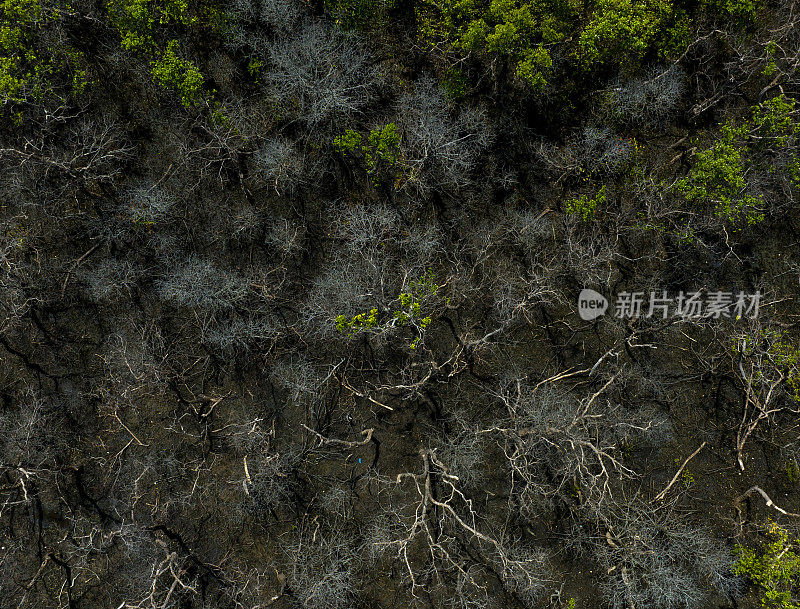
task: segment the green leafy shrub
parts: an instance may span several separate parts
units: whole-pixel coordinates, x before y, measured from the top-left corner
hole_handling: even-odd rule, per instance
[[[687,177],[677,182],[677,189],[689,202],[712,205],[716,217],[735,225],[753,225],[764,220],[764,200],[748,193],[747,174],[754,170],[767,174],[786,175],[795,187],[800,187],[800,124],[795,119],[796,101],[781,94],[752,108],[750,117],[739,124],[727,123],[721,129],[720,136],[712,146],[695,154],[695,162]]]
[[[702,4],[706,10],[719,17],[732,20],[736,25],[743,26],[751,23],[755,20],[757,12],[760,7],[760,0],[705,0]]]
[[[547,50],[541,45],[534,48],[527,49],[522,56],[516,67],[516,74],[522,81],[527,83],[536,89],[541,89],[545,87],[547,83],[545,75],[552,68],[553,62]]]
[[[25,90],[34,88],[40,76],[48,70],[47,63],[38,55],[34,45],[34,35],[41,21],[45,18],[39,0],[4,0],[0,6],[1,15],[0,22],[0,97],[14,101],[21,101],[25,96]]]
[[[800,609],[800,597],[797,593],[800,588],[800,557],[797,553],[797,540],[791,540],[787,531],[773,522],[768,532],[768,541],[763,548],[757,550],[737,545],[734,551],[738,555],[733,570],[735,574],[747,577],[763,591],[761,602],[762,606],[769,609]]]
[[[595,196],[591,198],[584,194],[577,198],[568,201],[565,208],[565,212],[569,215],[574,215],[578,216],[585,222],[592,219],[599,205],[604,204],[606,200],[606,188],[604,184],[599,190]]]
[[[374,308],[367,314],[363,313],[354,315],[351,319],[344,315],[337,316],[335,321],[337,331],[341,333],[347,333],[351,336],[363,330],[373,329],[378,327],[378,309]]]
[[[186,108],[198,106],[208,96],[203,90],[205,80],[197,66],[187,59],[179,57],[177,53],[179,43],[176,37],[168,38],[165,47],[161,41],[167,33],[175,35],[192,26],[203,26],[215,31],[219,28],[220,11],[207,3],[190,4],[188,0],[108,0],[108,9],[111,22],[120,33],[122,48],[139,53],[149,59],[153,78],[161,85],[175,91]],[[226,124],[227,118],[220,109],[220,103],[213,101],[208,105],[212,108],[210,118],[216,124]]]
[[[325,0],[325,7],[332,15],[337,25],[345,29],[364,30],[385,25],[388,12],[395,7],[395,0]]]
[[[761,209],[762,200],[746,192],[747,183],[744,176],[749,163],[746,154],[747,148],[741,141],[747,134],[747,127],[727,124],[722,127],[721,137],[711,148],[696,153],[695,162],[687,177],[677,182],[677,188],[691,203],[706,203],[711,204],[717,217],[733,224],[755,224],[763,220],[764,215]]]
[[[777,170],[784,170],[796,187],[800,187],[800,122],[796,121],[794,116],[797,111],[797,101],[782,94],[760,104],[753,109],[752,122],[756,137],[754,146],[768,153],[775,152],[783,158],[783,163],[769,163],[768,168],[769,173],[773,173]]]
[[[800,124],[793,119],[797,104],[795,99],[787,98],[783,93],[760,104],[753,109],[753,124],[761,136],[775,139],[779,146],[788,146],[791,138],[800,133]]]
[[[417,331],[417,335],[409,344],[409,348],[415,350],[422,338],[424,332],[432,322],[432,316],[426,305],[431,297],[437,294],[440,288],[434,281],[433,271],[429,270],[427,274],[419,279],[410,282],[408,290],[400,293],[397,298],[399,307],[389,314],[381,316],[378,308],[373,308],[367,313],[360,313],[351,317],[344,315],[338,315],[335,320],[335,325],[338,332],[352,337],[360,332],[373,330],[377,331],[395,327],[413,326]],[[384,317],[382,322],[378,317]]]
[[[344,134],[334,138],[333,142],[334,148],[337,152],[342,153],[353,152],[361,148],[361,146],[363,139],[360,133],[351,129],[347,129]]]
[[[552,60],[546,47],[567,37],[571,23],[576,17],[576,9],[567,2],[557,0],[545,3],[527,2],[523,0],[492,0],[487,3],[476,0],[447,0],[440,2],[433,0],[424,0],[417,11],[421,36],[433,44],[444,39],[454,50],[487,52],[507,57],[515,65],[515,72],[520,79],[535,88],[542,88],[547,82],[547,74],[552,65]]]
[[[778,329],[762,327],[737,338],[733,345],[733,349],[736,353],[748,358],[754,362],[754,380],[770,384],[777,380],[782,381],[790,392],[794,400],[800,402],[800,348],[791,342],[787,337],[786,332]]]
[[[111,21],[121,34],[123,47],[127,50],[141,50],[152,54],[158,46],[155,35],[157,26],[164,26],[170,24],[179,24],[185,26],[193,25],[198,23],[198,16],[190,13],[187,0],[164,0],[157,2],[150,0],[108,0],[108,8]]]
[[[670,0],[597,0],[589,5],[569,0],[552,0],[541,2],[521,0],[423,0],[418,8],[419,33],[422,39],[435,46],[443,42],[456,52],[481,52],[505,58],[512,64],[514,73],[521,82],[538,91],[546,87],[554,65],[551,53],[554,48],[567,45],[575,51],[571,55],[575,66],[584,69],[593,69],[603,64],[615,64],[635,68],[650,53],[663,57],[674,55],[687,41],[690,23],[687,15],[674,7]]]
[[[445,75],[442,81],[442,88],[446,95],[453,101],[459,101],[465,97],[467,89],[467,79],[463,72],[457,68],[451,68]]]
[[[681,38],[684,21],[674,8],[671,3],[665,0],[599,0],[590,21],[580,35],[578,41],[580,62],[587,68],[614,60],[634,66],[640,62],[648,51],[654,48],[662,52],[675,45],[675,38]]]
[[[390,167],[393,167],[398,162],[400,155],[400,137],[395,123],[390,123],[382,127],[371,130],[368,139],[368,147],[363,148],[365,155],[365,160],[369,171],[375,171],[381,161]]]
[[[792,484],[797,484],[800,480],[800,467],[796,460],[792,460],[787,464],[786,471],[788,480]]]
[[[368,174],[377,182],[378,175],[383,172],[387,173],[393,178],[396,174],[396,168],[400,160],[400,135],[395,123],[391,123],[371,130],[366,137],[366,143],[359,132],[349,129],[343,134],[334,138],[333,143],[334,149],[341,154],[357,154],[362,156],[365,168]]]
[[[176,51],[178,44],[178,40],[172,40],[168,44],[163,56],[159,59],[151,62],[152,75],[160,84],[177,92],[184,107],[196,106],[202,100],[204,79],[202,75],[193,63],[177,56]]]
[[[39,35],[44,28],[57,22],[65,8],[57,5],[43,7],[39,0],[1,0],[0,5],[0,100],[12,102],[22,102],[28,99],[40,100],[46,95],[54,93],[59,85],[77,95],[84,91],[88,83],[83,54],[60,41],[45,47],[40,44]]]

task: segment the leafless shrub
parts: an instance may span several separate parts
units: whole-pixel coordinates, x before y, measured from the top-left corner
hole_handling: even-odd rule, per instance
[[[84,269],[78,275],[86,285],[90,295],[98,301],[108,301],[121,294],[129,293],[135,286],[139,272],[130,261],[111,259],[102,259],[96,266]]]
[[[51,453],[46,435],[42,433],[47,426],[47,421],[53,417],[50,409],[43,398],[29,389],[21,397],[21,402],[16,412],[12,411],[0,413],[0,434],[4,441],[0,443],[1,471],[7,467],[17,471],[20,479],[27,478],[45,463]],[[27,470],[31,471],[26,475]]]
[[[686,75],[680,66],[675,64],[668,67],[659,66],[650,69],[644,76],[632,79],[613,87],[609,94],[609,112],[615,120],[628,125],[643,125],[653,127],[659,127],[673,114],[684,93]]]
[[[266,230],[265,243],[274,248],[283,256],[288,257],[299,253],[305,248],[306,227],[296,222],[285,219],[276,219],[268,223]]]
[[[168,372],[165,362],[167,358],[167,349],[165,341],[158,327],[154,325],[135,327],[108,336],[103,354],[101,358],[105,365],[106,381],[123,392],[129,389],[145,386],[152,388],[161,385]]]
[[[635,500],[625,504],[611,503],[600,517],[603,522],[600,535],[594,539],[594,552],[602,568],[608,575],[602,587],[605,596],[611,607],[652,607],[656,609],[687,609],[702,605],[710,590],[725,590],[730,579],[731,555],[723,545],[710,539],[705,531],[688,525],[680,516],[665,508],[655,509],[650,505]]]
[[[352,605],[357,588],[357,580],[355,576],[355,569],[358,563],[358,557],[349,541],[337,534],[327,535],[317,531],[310,539],[308,534],[304,535],[287,551],[289,562],[288,579],[296,601],[304,609],[346,609]]]
[[[465,487],[472,487],[481,477],[481,467],[484,463],[485,449],[482,438],[473,430],[466,428],[460,428],[453,434],[440,439],[436,446],[436,453],[439,458],[447,467],[449,472],[456,476]]]
[[[315,280],[301,312],[304,326],[311,336],[331,336],[335,334],[335,320],[338,315],[355,315],[374,308],[385,309],[390,301],[396,298],[398,293],[397,281],[403,277],[395,277],[382,251],[371,258],[366,258],[359,253],[344,251],[336,264],[324,269]]]
[[[611,388],[616,378],[614,374],[594,393],[582,399],[548,381],[532,387],[524,380],[511,381],[499,390],[498,396],[509,412],[509,421],[481,432],[495,436],[507,457],[514,481],[517,506],[523,516],[534,516],[551,498],[575,492],[585,499],[601,502],[611,496],[615,481],[634,477],[635,473],[622,462],[621,447],[635,435],[639,441],[655,441],[665,438],[665,418],[652,418],[652,412],[631,412],[600,396]]]
[[[352,506],[352,492],[343,486],[335,485],[324,490],[320,499],[320,504],[324,512],[335,522],[344,522],[350,519],[353,513]]]
[[[357,253],[363,257],[365,261],[369,262],[377,258],[379,250],[385,250],[398,240],[399,233],[399,217],[396,211],[383,204],[373,206],[361,205],[345,206],[334,204],[330,213],[331,221],[330,225],[331,235],[342,239],[347,247],[353,255]]]
[[[283,451],[270,453],[262,448],[247,456],[247,469],[243,486],[248,499],[252,506],[259,511],[274,511],[280,506],[292,502],[293,484],[292,476],[299,462],[299,454],[293,451]]]
[[[406,185],[424,194],[435,188],[459,189],[471,184],[471,173],[482,151],[489,145],[493,138],[485,113],[481,109],[464,108],[458,113],[446,99],[433,80],[426,77],[417,82],[414,91],[403,96],[400,101],[401,123],[403,131],[406,159],[409,175]]]
[[[156,186],[147,187],[140,185],[130,190],[123,195],[124,209],[131,222],[146,226],[150,226],[167,218],[175,205],[174,198],[164,190]]]
[[[239,242],[248,242],[253,240],[259,235],[263,234],[265,221],[264,214],[249,205],[243,207],[236,212],[232,219],[232,236]]]
[[[301,26],[290,38],[276,41],[270,45],[269,56],[270,67],[264,77],[271,93],[279,100],[295,99],[299,107],[298,113],[301,120],[310,126],[315,126],[334,118],[350,115],[361,110],[369,101],[378,78],[377,73],[368,56],[355,39],[321,22],[314,22]]]
[[[562,145],[540,141],[535,154],[543,163],[559,176],[558,181],[568,176],[588,176],[593,178],[615,176],[627,167],[632,157],[634,147],[631,141],[616,134],[607,127],[603,128],[588,125],[581,131],[572,135],[567,142]]]
[[[313,399],[317,394],[325,379],[321,370],[306,359],[301,357],[293,357],[279,360],[272,365],[270,375],[278,386],[288,391],[289,399],[296,403],[306,403]]]
[[[393,479],[375,479],[376,483],[385,488],[388,484],[404,492],[405,503],[396,501],[375,520],[366,537],[367,546],[374,555],[393,559],[403,569],[412,596],[416,596],[419,590],[442,580],[442,574],[446,572],[456,575],[460,594],[472,599],[485,596],[487,588],[486,572],[474,558],[474,552],[478,552],[493,568],[506,587],[532,607],[545,586],[548,570],[544,554],[492,534],[476,510],[473,502],[464,494],[461,482],[438,457],[435,451],[421,450],[422,469],[420,473],[402,472]],[[472,548],[472,553],[464,553],[465,544]]]
[[[227,21],[225,34],[222,38],[228,48],[235,49],[248,48],[256,55],[262,55],[267,44],[267,33],[280,38],[291,33],[297,26],[302,17],[301,4],[295,0],[235,0],[229,4],[226,13]]]
[[[256,172],[260,173],[258,181],[262,181],[279,195],[291,196],[301,187],[318,185],[323,170],[319,155],[311,155],[297,149],[295,145],[286,138],[278,137],[271,137],[264,142],[254,156]]]
[[[238,316],[229,318],[212,320],[202,331],[202,340],[204,344],[221,353],[234,353],[238,351],[246,351],[255,346],[276,338],[279,334],[277,327],[268,319],[262,317],[249,315],[244,317]]]
[[[234,273],[221,269],[209,261],[201,259],[193,254],[186,258],[165,266],[169,269],[164,277],[156,282],[156,290],[163,300],[184,307],[208,310],[229,309],[244,299],[248,291],[248,280]]]

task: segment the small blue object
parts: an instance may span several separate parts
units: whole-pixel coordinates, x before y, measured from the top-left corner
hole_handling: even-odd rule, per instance
[[[359,458],[358,461],[360,465],[362,462],[362,458]]]

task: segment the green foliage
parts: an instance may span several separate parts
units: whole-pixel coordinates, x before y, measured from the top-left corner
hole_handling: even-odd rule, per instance
[[[368,146],[361,148],[365,155],[365,159],[368,170],[372,172],[376,170],[380,162],[386,163],[389,167],[393,167],[398,161],[400,156],[400,137],[395,123],[390,123],[382,127],[371,130],[368,139]]]
[[[516,73],[521,80],[534,87],[541,88],[546,84],[546,76],[552,65],[552,60],[546,46],[567,38],[571,22],[578,16],[574,7],[564,0],[553,0],[549,2],[529,2],[522,0],[492,0],[487,3],[476,0],[424,0],[417,11],[421,37],[433,44],[444,39],[453,49],[467,52],[478,51],[505,56],[514,64]]]
[[[442,81],[442,88],[447,96],[449,98],[454,101],[459,101],[465,97],[467,89],[467,79],[463,72],[457,68],[452,68],[447,71]]]
[[[780,378],[791,391],[795,400],[800,402],[800,348],[788,340],[784,331],[766,328],[760,328],[757,332],[748,335],[734,345],[734,349],[743,356],[756,359],[755,379],[770,383],[773,376]]]
[[[781,147],[788,147],[791,139],[800,133],[800,124],[792,118],[796,108],[796,101],[781,94],[754,107],[752,122],[760,137],[772,139]]]
[[[395,0],[325,0],[325,7],[333,16],[336,23],[344,29],[364,31],[374,27],[379,27],[386,24],[386,14],[395,7]]]
[[[775,41],[771,41],[765,46],[765,50],[767,57],[767,64],[762,71],[762,76],[771,77],[777,70],[777,65],[775,59],[775,55],[777,48]]]
[[[0,6],[1,15],[0,20],[0,97],[14,101],[21,101],[25,96],[25,89],[35,88],[37,78],[46,69],[46,65],[38,55],[34,46],[34,36],[39,23],[44,18],[39,0],[4,0]]]
[[[662,58],[673,55],[687,42],[690,26],[689,18],[668,0],[597,0],[589,5],[571,0],[530,1],[522,0],[423,0],[417,9],[420,37],[435,46],[443,41],[454,51],[486,53],[507,58],[512,63],[517,79],[536,90],[546,87],[553,68],[551,50],[554,46],[571,44],[575,51],[572,56],[578,68],[591,69],[607,63],[635,67],[651,52]]]
[[[257,58],[251,58],[248,63],[247,68],[248,72],[255,82],[260,82],[261,72],[264,65],[263,61]]]
[[[203,97],[204,78],[195,65],[191,62],[177,56],[176,51],[178,44],[178,40],[172,40],[168,43],[163,55],[160,59],[151,62],[151,71],[155,80],[165,87],[175,90],[178,94],[184,107],[197,106]]]
[[[585,29],[581,32],[578,42],[581,62],[588,67],[607,62],[616,58],[624,58],[624,63],[637,64],[652,47],[663,41],[667,25],[675,13],[672,4],[666,0],[599,0],[591,19]]]
[[[754,167],[770,173],[785,168],[787,174],[796,186],[800,186],[800,159],[798,141],[800,125],[795,119],[796,101],[781,94],[752,108],[751,117],[738,125],[729,122],[722,127],[719,138],[711,147],[695,154],[695,163],[687,177],[677,182],[677,189],[689,202],[713,205],[715,216],[734,225],[752,225],[764,220],[763,200],[747,193],[746,175]]]
[[[29,98],[39,100],[55,91],[59,80],[66,77],[61,83],[75,94],[83,93],[88,83],[83,54],[62,44],[51,44],[46,47],[40,46],[39,33],[44,27],[55,22],[61,15],[63,9],[57,6],[50,6],[45,10],[39,0],[1,0],[0,5],[0,100],[22,102]]]
[[[764,592],[761,601],[762,606],[768,609],[800,609],[800,598],[796,593],[800,585],[800,557],[797,553],[797,540],[791,540],[787,531],[774,522],[767,533],[768,541],[762,549],[756,550],[737,545],[734,551],[738,557],[733,569],[735,574],[747,577]]]
[[[732,20],[736,25],[743,26],[753,22],[760,7],[760,0],[704,0],[702,4],[706,10],[719,17]]]
[[[344,134],[334,138],[333,142],[334,148],[337,152],[342,153],[353,152],[361,148],[362,140],[361,134],[351,129],[347,129]]]
[[[604,184],[599,190],[595,196],[591,198],[584,194],[577,198],[568,201],[565,208],[565,212],[569,215],[575,215],[580,216],[581,220],[585,222],[593,218],[598,206],[605,203],[606,199],[606,188]]]
[[[796,401],[800,402],[800,347],[790,344],[783,336],[771,343],[768,354],[774,366],[783,376],[786,385],[790,388],[794,395]]]
[[[362,155],[365,167],[369,175],[373,177],[373,181],[377,181],[377,175],[383,171],[394,177],[396,167],[400,159],[400,136],[395,123],[391,123],[371,130],[366,137],[366,143],[359,132],[349,129],[343,134],[334,138],[333,145],[336,151],[343,154],[348,153]]]
[[[438,291],[440,286],[434,282],[433,270],[429,270],[428,274],[417,280],[410,282],[408,291],[400,294],[398,298],[401,309],[394,312],[394,317],[402,326],[415,320],[420,320],[423,328],[427,327],[431,320],[429,316],[423,316],[421,312],[421,302],[428,297],[435,295]]]
[[[149,0],[110,0],[108,6],[112,22],[122,34],[122,47],[128,50],[148,49],[156,44],[151,33],[156,21],[156,17],[151,8]]]
[[[82,67],[85,63],[85,59],[82,52],[74,50],[66,50],[65,54],[72,68],[72,89],[75,94],[79,95],[85,92],[86,88],[90,83],[88,78],[86,69]]]
[[[108,0],[108,6],[109,14],[113,25],[119,30],[122,38],[122,46],[127,50],[140,50],[152,55],[158,46],[155,36],[157,26],[164,26],[170,24],[179,24],[185,26],[193,25],[198,23],[198,16],[190,14],[188,0],[163,0],[159,2],[152,0]]]
[[[24,79],[17,76],[18,72],[18,65],[12,57],[0,57],[0,95],[5,98],[9,98],[13,100],[18,100],[20,91],[25,83]]]
[[[788,462],[786,469],[787,477],[791,484],[797,484],[800,480],[800,466],[794,459]]]
[[[545,75],[553,65],[552,59],[549,54],[543,46],[539,46],[526,50],[521,59],[517,64],[516,71],[516,76],[536,89],[541,89],[545,87],[547,83]]]
[[[190,4],[188,0],[107,0],[110,20],[120,33],[122,47],[129,51],[141,53],[150,60],[151,72],[155,81],[177,93],[184,108],[197,107],[207,96],[203,90],[205,80],[196,65],[187,59],[179,57],[177,53],[179,42],[175,37],[168,38],[165,48],[161,41],[171,32],[175,33],[194,26],[204,26],[214,30],[218,25],[220,11],[208,4]],[[218,103],[212,102],[211,121],[217,124],[225,123],[225,117],[220,112]]]
[[[367,314],[361,313],[349,318],[344,315],[337,316],[335,322],[337,331],[341,333],[348,333],[349,337],[363,330],[373,329],[378,327],[378,323],[377,319],[378,313],[378,309],[374,308]]]
[[[395,309],[390,315],[384,316],[384,321],[379,321],[379,310],[375,307],[367,313],[362,313],[349,317],[345,315],[338,315],[335,319],[336,330],[351,337],[362,331],[377,330],[383,330],[393,327],[413,326],[417,331],[417,335],[409,344],[409,348],[413,350],[417,348],[424,332],[432,322],[432,317],[426,306],[426,302],[439,291],[440,286],[434,282],[434,273],[430,269],[427,274],[419,279],[410,282],[408,290],[399,294],[397,298],[399,308]]]
[[[763,220],[764,215],[761,209],[762,200],[745,192],[747,185],[745,178],[747,166],[746,147],[740,140],[747,135],[747,127],[736,127],[731,124],[727,124],[722,127],[721,137],[711,148],[696,153],[695,162],[688,176],[677,183],[677,189],[689,202],[701,204],[711,204],[717,217],[732,224],[755,224]]]

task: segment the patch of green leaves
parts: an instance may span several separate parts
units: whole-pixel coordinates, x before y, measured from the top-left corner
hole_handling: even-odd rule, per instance
[[[399,306],[393,311],[381,315],[377,308],[373,308],[367,313],[360,313],[351,317],[344,315],[338,315],[335,319],[336,330],[351,337],[363,331],[379,331],[394,327],[413,327],[416,331],[416,335],[409,344],[410,350],[415,350],[422,339],[425,331],[432,322],[432,314],[428,307],[430,299],[438,293],[440,286],[434,282],[433,270],[429,270],[427,274],[420,278],[410,282],[408,289],[398,295],[397,300]]]
[[[207,32],[220,30],[223,13],[211,4],[204,2],[191,2],[187,0],[107,0],[110,19],[120,34],[122,48],[137,53],[149,60],[153,79],[161,85],[176,92],[184,108],[195,107],[208,100],[211,121],[216,124],[225,124],[227,119],[222,112],[219,102],[213,99],[214,92],[204,92],[205,79],[196,64],[178,54],[178,37],[189,28],[205,28]]]
[[[606,187],[604,184],[599,190],[595,196],[591,198],[584,194],[577,198],[572,199],[566,203],[565,211],[568,215],[580,217],[582,221],[586,222],[592,219],[599,205],[605,204],[606,198]]]
[[[367,173],[375,184],[383,173],[394,179],[401,155],[400,144],[401,139],[400,134],[395,123],[389,123],[371,130],[365,138],[358,132],[348,128],[343,134],[334,138],[333,143],[334,149],[341,154],[350,154],[362,159]]]
[[[765,609],[800,609],[800,597],[797,593],[800,586],[800,557],[797,553],[799,541],[790,539],[788,532],[774,522],[767,533],[768,541],[761,549],[753,549],[737,545],[734,551],[738,558],[733,569],[734,574],[745,576],[754,584],[762,591],[761,604]]]
[[[386,25],[387,13],[395,7],[395,0],[325,0],[325,7],[332,15],[337,25],[348,30],[364,31]]]
[[[61,43],[44,46],[40,40],[40,32],[49,25],[53,24],[61,17],[64,7],[56,4],[44,6],[39,0],[1,0],[0,5],[0,101],[19,103],[28,99],[39,100],[55,92],[59,85],[75,94],[83,93],[88,83],[83,54]]]
[[[151,71],[154,79],[163,86],[175,90],[178,94],[184,107],[197,106],[203,98],[204,77],[193,63],[177,55],[178,40],[170,40],[161,58],[151,62]]]
[[[747,146],[741,141],[747,134],[747,126],[723,125],[720,138],[709,148],[695,154],[695,162],[687,177],[677,182],[677,190],[690,202],[700,204],[710,204],[716,217],[735,225],[752,225],[763,221],[762,200],[746,192],[747,185],[745,174],[748,167]]]
[[[454,67],[446,72],[442,81],[442,88],[448,98],[457,102],[463,99],[466,95],[468,82],[466,77],[460,69]]]
[[[710,205],[716,217],[734,226],[753,225],[763,221],[765,204],[761,197],[748,193],[747,174],[755,169],[771,173],[784,168],[796,187],[800,187],[800,124],[796,119],[796,101],[782,94],[753,107],[750,117],[739,124],[729,122],[722,126],[719,136],[711,147],[695,153],[695,162],[687,176],[676,183],[676,190],[692,203]]]
[[[673,5],[665,0],[599,0],[591,19],[579,36],[578,43],[580,62],[587,68],[616,59],[624,58],[623,63],[637,64],[649,50],[663,40],[666,27],[674,13]]]
[[[443,40],[455,50],[466,52],[482,52],[506,57],[511,61],[520,80],[535,88],[545,87],[552,60],[546,45],[565,39],[568,34],[570,24],[576,17],[576,12],[569,3],[561,0],[540,3],[521,0],[491,0],[487,3],[476,0],[424,0],[418,8],[419,36],[434,45]]]

